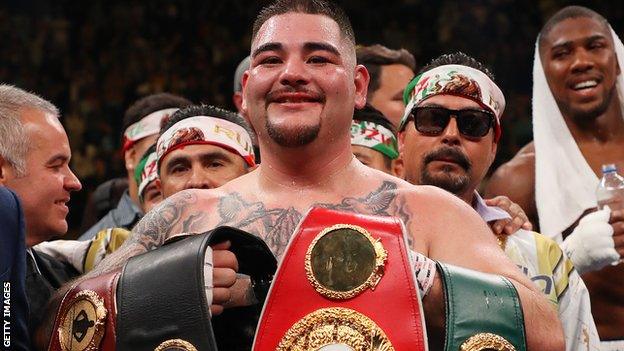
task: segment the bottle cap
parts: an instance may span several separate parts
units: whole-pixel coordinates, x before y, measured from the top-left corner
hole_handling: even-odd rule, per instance
[[[615,164],[606,164],[602,165],[602,172],[603,174],[615,172],[617,171],[617,168]]]

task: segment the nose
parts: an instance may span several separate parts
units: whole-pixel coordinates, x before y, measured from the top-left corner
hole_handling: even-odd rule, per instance
[[[200,167],[193,167],[191,174],[186,184],[185,189],[208,189],[215,188],[218,186],[211,175]]]
[[[283,70],[280,77],[280,84],[288,86],[295,86],[304,85],[309,82],[309,77],[305,63],[302,59],[293,55],[286,62]]]
[[[571,71],[574,73],[578,73],[585,72],[589,70],[594,67],[594,63],[591,57],[589,52],[584,48],[578,48],[574,54],[573,61],[571,67]]]
[[[442,134],[442,143],[452,146],[460,144],[460,133],[458,127],[456,118],[452,118],[455,116],[452,116],[448,124]]]
[[[78,191],[82,189],[82,186],[80,181],[79,180],[69,167],[67,167],[67,174],[65,178],[64,185],[65,190],[69,192],[74,191]]]

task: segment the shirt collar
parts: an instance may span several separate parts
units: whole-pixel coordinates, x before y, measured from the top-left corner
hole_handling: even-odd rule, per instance
[[[507,212],[498,207],[494,206],[488,206],[480,195],[475,191],[473,199],[473,207],[482,218],[486,222],[490,222],[502,219],[510,219],[511,217]]]

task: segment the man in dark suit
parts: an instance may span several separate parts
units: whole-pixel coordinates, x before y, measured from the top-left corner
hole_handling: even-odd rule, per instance
[[[2,285],[2,299],[0,304],[2,308],[3,334],[0,350],[30,350],[30,341],[27,322],[28,318],[28,307],[25,290],[26,256],[24,221],[21,205],[16,195],[5,187],[0,187],[0,281]]]

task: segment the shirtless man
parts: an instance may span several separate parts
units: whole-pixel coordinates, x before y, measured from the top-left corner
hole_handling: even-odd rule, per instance
[[[624,287],[621,283],[624,276],[624,265],[611,266],[624,255],[624,215],[621,209],[591,213],[596,207],[595,189],[598,185],[602,164],[614,163],[624,170],[624,122],[619,94],[622,90],[620,69],[624,54],[621,42],[611,31],[607,21],[594,11],[580,7],[567,7],[555,14],[545,25],[538,38],[536,60],[542,64],[534,69],[534,93],[533,117],[535,144],[527,145],[516,157],[496,171],[487,189],[486,196],[504,194],[522,206],[530,217],[536,218],[538,214],[541,232],[563,242],[562,246],[581,273],[588,272],[583,277],[592,297],[592,310],[601,340],[621,340],[619,345],[606,349],[624,349]]]
[[[474,269],[506,276],[514,283],[521,299],[526,323],[528,347],[533,350],[562,350],[564,346],[562,331],[555,311],[533,286],[503,254],[487,227],[468,205],[444,191],[428,187],[419,188],[363,165],[351,153],[349,130],[354,108],[365,105],[368,76],[366,68],[355,64],[354,35],[346,15],[333,4],[319,1],[279,1],[264,9],[255,21],[251,50],[251,66],[243,78],[243,107],[257,132],[264,159],[256,170],[232,181],[217,189],[184,191],[167,198],[138,224],[126,246],[101,263],[93,275],[121,267],[128,257],[159,247],[167,237],[179,232],[203,232],[223,224],[243,229],[264,239],[279,261],[298,222],[312,205],[372,215],[398,216],[403,219],[412,238],[414,249],[432,258]],[[218,308],[230,299],[229,287],[235,282],[236,259],[227,250],[214,250],[215,264],[214,277],[213,302]],[[436,277],[423,303],[428,325],[438,332],[444,328],[441,280]]]

